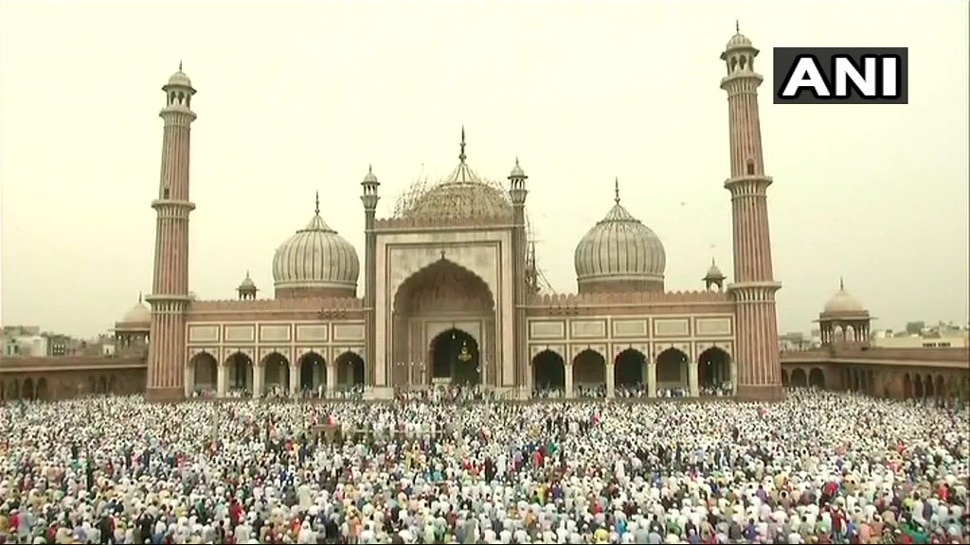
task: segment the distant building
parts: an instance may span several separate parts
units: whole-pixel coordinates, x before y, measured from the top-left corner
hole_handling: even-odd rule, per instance
[[[923,326],[919,333],[913,333],[913,329],[910,325],[917,322],[911,322],[905,331],[882,330],[874,333],[871,340],[873,346],[884,348],[965,348],[970,347],[970,329],[949,323],[941,322],[937,325]]]
[[[40,333],[40,328],[36,326],[9,326],[3,328],[3,357],[36,357],[48,355],[48,339]]]

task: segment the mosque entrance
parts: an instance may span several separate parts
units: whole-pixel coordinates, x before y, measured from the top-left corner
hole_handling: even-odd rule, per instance
[[[459,329],[453,328],[440,334],[432,341],[430,358],[432,362],[432,382],[447,378],[452,384],[461,385],[476,385],[481,383],[481,369],[478,342],[469,334]]]
[[[686,395],[688,387],[688,371],[689,359],[686,353],[676,348],[668,348],[660,353],[657,357],[656,379],[658,388],[671,390],[676,395]]]
[[[300,389],[304,396],[308,395],[317,396],[322,395],[322,388],[327,384],[327,367],[326,362],[322,356],[316,352],[311,351],[303,355],[299,361],[299,381]]]
[[[618,389],[634,389],[643,387],[645,383],[644,373],[646,364],[646,359],[644,355],[636,349],[628,348],[617,355],[614,363],[615,367],[614,372],[614,386]]]
[[[487,283],[475,273],[448,259],[444,250],[441,258],[415,273],[402,283],[394,297],[392,356],[389,366],[394,387],[407,388],[441,382],[468,384],[482,384],[495,378],[495,301]]]

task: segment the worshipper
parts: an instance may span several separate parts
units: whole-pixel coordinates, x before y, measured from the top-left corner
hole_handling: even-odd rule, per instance
[[[393,402],[365,402],[358,398],[300,403],[269,400],[196,401],[176,404],[147,404],[139,397],[94,397],[53,403],[17,402],[0,406],[0,543],[572,543],[969,543],[968,460],[970,453],[970,413],[964,408],[925,405],[804,389],[791,391],[787,400],[770,406],[718,398],[682,402],[606,400],[590,389],[589,399],[567,401],[555,397],[530,404],[504,402],[477,388],[439,388],[399,395]]]

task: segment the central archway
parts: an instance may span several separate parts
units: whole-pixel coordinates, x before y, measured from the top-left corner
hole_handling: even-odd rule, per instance
[[[488,284],[478,275],[445,257],[447,250],[442,251],[442,257],[408,277],[397,290],[394,296],[392,324],[391,362],[399,362],[388,366],[395,387],[411,386],[416,381],[425,383],[439,381],[481,384],[483,379],[494,380],[496,357],[495,313],[496,303]],[[415,368],[428,370],[415,377]]]
[[[619,353],[615,359],[614,384],[615,388],[622,389],[628,389],[639,388],[643,386],[645,382],[644,377],[644,368],[646,364],[646,357],[639,351],[632,348],[628,348]]]
[[[481,384],[481,377],[480,356],[478,343],[473,336],[466,332],[456,328],[452,328],[439,334],[431,343],[432,377],[433,382],[448,378],[452,384],[471,385]]]
[[[535,355],[532,361],[533,371],[533,388],[537,391],[551,391],[564,392],[566,387],[566,374],[565,363],[562,357],[554,351],[547,349]]]

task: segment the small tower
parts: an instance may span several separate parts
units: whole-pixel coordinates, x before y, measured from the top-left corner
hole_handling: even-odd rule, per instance
[[[844,280],[840,278],[839,290],[826,303],[817,321],[820,328],[822,344],[828,346],[848,344],[867,345],[870,337],[870,326],[873,319],[863,304],[845,288]]]
[[[723,291],[724,283],[726,278],[716,264],[714,258],[712,258],[710,266],[703,280],[705,284],[705,288],[708,292],[712,290],[712,286],[716,288],[718,292]]]
[[[165,94],[165,103],[159,115],[164,120],[160,183],[157,198],[151,203],[157,214],[153,290],[145,299],[151,306],[151,330],[147,369],[146,398],[153,401],[174,401],[184,398],[185,371],[186,311],[191,300],[189,289],[189,214],[196,206],[189,199],[190,177],[190,129],[196,115],[191,108],[191,101],[196,91],[187,75],[182,71],[180,62],[179,68],[162,88]]]
[[[376,208],[379,201],[379,190],[380,184],[372,168],[369,164],[367,173],[361,183],[362,191],[361,199],[365,213],[365,271],[364,280],[365,334],[365,370],[364,383],[368,385],[374,385],[375,362],[377,358],[376,335],[377,329],[375,308],[376,302],[376,215]]]
[[[245,277],[237,289],[239,298],[239,300],[256,300],[258,290],[253,280],[251,278],[248,270]]]
[[[772,178],[765,175],[758,101],[758,89],[764,78],[754,70],[754,62],[759,52],[748,38],[738,32],[736,24],[736,33],[729,41],[720,57],[725,62],[726,72],[719,85],[727,93],[729,114],[730,177],[723,184],[731,193],[733,229],[734,283],[726,287],[736,301],[736,338],[737,394],[740,398],[755,401],[774,401],[783,399],[782,374],[778,345],[777,316],[775,294],[782,286],[773,277],[767,198],[767,189],[772,183]]]
[[[526,275],[527,291],[530,295],[534,295],[538,294],[540,290],[539,285],[539,273],[537,265],[535,250],[535,241],[529,241],[529,249],[526,266]]]
[[[512,250],[513,300],[514,309],[513,320],[513,333],[516,347],[513,359],[516,379],[515,383],[521,388],[521,395],[527,395],[529,366],[527,348],[527,328],[525,312],[526,297],[530,290],[527,262],[528,243],[526,229],[525,204],[528,192],[526,188],[527,176],[516,157],[515,164],[508,177],[510,183],[509,192],[513,207]],[[464,128],[462,132],[463,147],[464,149]]]

